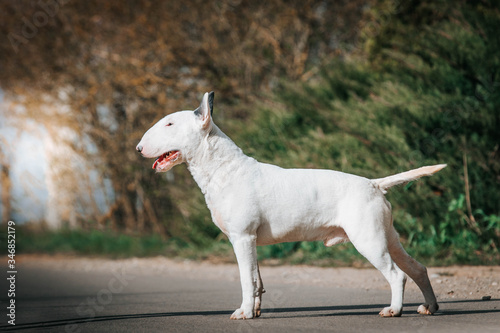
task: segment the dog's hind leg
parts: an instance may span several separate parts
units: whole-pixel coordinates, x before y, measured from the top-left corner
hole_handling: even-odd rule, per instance
[[[387,244],[386,231],[379,228],[373,228],[371,233],[358,233],[355,235],[348,234],[349,238],[355,247],[363,256],[369,260],[371,264],[380,271],[390,284],[391,290],[391,302],[390,306],[383,309],[379,314],[383,317],[397,317],[402,315],[404,291],[406,280],[406,275],[396,264],[391,257]]]
[[[400,243],[396,232],[394,230],[394,234],[389,241],[389,249],[391,256],[398,266],[409,276],[413,279],[423,293],[425,300],[425,304],[420,305],[418,308],[418,313],[427,315],[435,313],[439,308],[435,295],[429,280],[426,267],[421,264],[410,256],[409,256]]]

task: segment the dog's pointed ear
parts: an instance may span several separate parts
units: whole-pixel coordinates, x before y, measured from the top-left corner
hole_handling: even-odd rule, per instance
[[[210,116],[214,115],[213,114],[213,107],[214,95],[214,91],[210,91],[212,92],[208,93],[208,101],[210,113]]]
[[[201,119],[203,123],[203,128],[206,129],[210,127],[211,123],[211,118],[213,111],[213,105],[214,93],[213,91],[209,93],[205,93],[202,99],[200,106],[194,111]]]

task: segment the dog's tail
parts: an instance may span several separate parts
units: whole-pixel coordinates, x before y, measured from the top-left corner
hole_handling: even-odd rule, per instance
[[[397,185],[406,183],[420,178],[424,176],[430,176],[439,171],[447,166],[447,164],[438,164],[440,165],[427,166],[386,177],[372,180],[385,194],[389,188]]]

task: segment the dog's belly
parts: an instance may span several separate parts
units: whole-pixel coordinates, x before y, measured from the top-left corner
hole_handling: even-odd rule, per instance
[[[335,207],[332,203],[324,204],[317,204],[323,200],[315,195],[305,195],[308,191],[303,191],[300,197],[301,202],[294,204],[288,204],[289,200],[274,204],[274,210],[266,210],[262,213],[261,218],[257,232],[257,245],[265,245],[285,242],[302,241],[309,241],[326,240],[339,233],[340,228],[337,222],[337,211]],[[295,196],[292,192],[287,196]]]
[[[345,232],[341,227],[333,226],[328,226],[320,227],[314,230],[309,229],[304,231],[303,228],[298,228],[290,231],[277,234],[273,234],[268,225],[262,225],[257,232],[257,245],[261,246],[287,242],[304,241],[323,241],[326,246],[331,246],[349,241],[349,239]]]

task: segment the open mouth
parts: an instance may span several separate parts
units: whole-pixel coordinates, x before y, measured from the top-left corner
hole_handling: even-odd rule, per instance
[[[152,167],[152,169],[157,169],[155,170],[161,171],[170,167],[172,163],[176,161],[179,157],[181,152],[173,150],[175,151],[170,151],[161,155],[161,156],[157,157]]]

